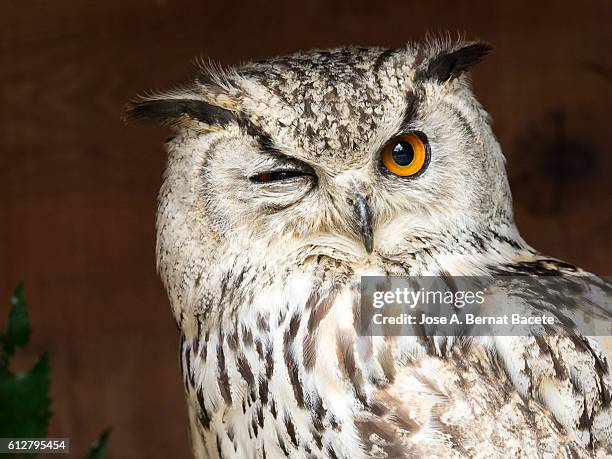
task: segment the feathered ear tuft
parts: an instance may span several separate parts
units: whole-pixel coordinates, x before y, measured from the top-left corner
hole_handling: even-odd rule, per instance
[[[492,50],[492,46],[485,42],[474,42],[476,43],[463,44],[458,48],[451,51],[441,51],[429,58],[424,69],[420,71],[418,77],[423,80],[428,79],[434,80],[438,82],[444,82],[452,80],[460,76],[471,67],[479,62]]]
[[[223,71],[210,63],[205,66],[199,62],[197,72],[197,77],[192,84],[159,93],[147,94],[132,101],[126,105],[123,118],[127,121],[132,119],[158,122],[162,124],[179,125],[187,125],[197,123],[199,128],[203,125],[222,127],[233,121],[237,120],[241,111],[237,89],[230,82],[230,72]]]
[[[200,99],[155,96],[155,97],[139,99],[129,103],[125,109],[124,119],[128,120],[132,119],[158,122],[162,124],[179,124],[185,120],[194,120],[209,125],[225,126],[230,122],[236,120],[236,114],[228,109],[222,108]]]
[[[211,94],[210,100],[206,100],[201,96],[188,92],[172,91],[170,92],[142,97],[132,101],[126,105],[124,113],[124,120],[137,120],[152,121],[162,124],[176,125],[191,121],[196,121],[211,126],[224,126],[230,122],[236,120],[236,113],[230,107],[227,97],[215,97]]]

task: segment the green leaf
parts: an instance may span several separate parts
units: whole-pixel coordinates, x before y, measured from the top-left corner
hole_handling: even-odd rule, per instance
[[[101,435],[97,442],[86,457],[85,459],[106,459],[107,442],[108,438],[112,429],[108,428]]]
[[[4,357],[2,360],[6,363],[6,357],[12,355],[16,347],[24,346],[28,341],[30,333],[30,324],[25,301],[24,286],[20,283],[16,288],[11,298],[12,307],[9,314],[8,327],[6,333],[1,336],[1,340],[3,345]]]
[[[51,414],[51,400],[49,395],[50,381],[50,369],[47,354],[43,354],[35,365],[27,372],[0,378],[0,437],[46,437],[48,425]]]

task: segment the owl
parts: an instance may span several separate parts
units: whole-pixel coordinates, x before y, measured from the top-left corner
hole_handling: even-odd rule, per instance
[[[611,452],[612,432],[610,365],[605,349],[594,337],[585,337],[567,324],[559,336],[502,336],[454,338],[441,336],[366,336],[357,329],[361,276],[586,275],[580,269],[537,252],[522,239],[514,223],[511,196],[502,151],[493,134],[489,117],[470,89],[468,70],[490,51],[488,43],[431,39],[399,49],[349,47],[300,53],[223,69],[202,65],[191,84],[137,99],[127,107],[127,117],[171,124],[176,134],[167,144],[168,158],[157,214],[157,263],[180,333],[180,358],[195,458],[259,458],[558,457],[602,457]]]

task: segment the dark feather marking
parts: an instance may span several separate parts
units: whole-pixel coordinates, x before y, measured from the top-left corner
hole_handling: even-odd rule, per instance
[[[225,361],[225,357],[223,349],[223,337],[220,333],[219,339],[219,343],[217,347],[218,373],[219,371],[218,381],[218,385],[221,395],[227,404],[231,406],[232,402],[230,384]]]
[[[185,116],[199,121],[209,125],[215,125],[224,126],[233,121],[237,121],[237,117],[235,113],[229,110],[213,105],[201,100],[193,99],[154,99],[133,102],[128,105],[125,112],[125,118],[130,119],[152,121],[163,123],[175,121]]]
[[[373,67],[373,72],[376,73],[380,70],[386,61],[398,51],[397,49],[387,49],[383,51],[382,51],[379,56],[375,59]]]
[[[196,314],[195,319],[196,317],[196,332],[194,338],[193,345],[193,349],[194,355],[198,353],[200,349],[202,326],[201,316],[200,314]]]
[[[305,99],[303,103],[303,107],[302,118],[316,119],[316,116],[313,111],[311,106],[311,102],[309,99]]]
[[[211,420],[209,415],[206,409],[203,394],[201,386],[197,391],[196,395],[199,409],[199,421],[203,428],[207,430],[209,429]]]
[[[247,384],[249,388],[253,388],[254,384],[254,377],[252,371],[246,358],[243,353],[237,356],[237,367],[240,374]]]
[[[317,336],[316,332],[312,332],[314,333],[310,333],[305,337],[303,345],[303,357],[305,369],[308,371],[313,369],[316,362],[317,352]]]
[[[434,394],[435,394],[441,398],[446,398],[446,396],[436,385],[430,378],[428,378],[419,372],[414,372],[414,378],[426,387]],[[486,373],[484,369],[480,368],[480,374],[484,375]]]
[[[272,342],[269,342],[266,348],[266,352],[265,357],[266,361],[265,365],[266,379],[271,380],[274,370],[274,365],[273,350],[273,346]]]
[[[307,405],[310,411],[313,424],[315,428],[318,432],[323,432],[324,428],[323,421],[326,418],[327,410],[324,408],[322,399],[317,392],[311,392],[306,398]]]
[[[328,445],[327,450],[328,456],[329,454],[330,459],[338,459],[338,457],[335,452],[332,446],[330,445]]]
[[[220,437],[217,433],[216,438],[216,445],[219,459],[223,459],[224,457],[223,452],[222,454],[221,439]]]
[[[388,383],[391,384],[395,381],[396,371],[394,364],[394,360],[392,352],[389,344],[385,344],[383,351],[378,355],[378,360],[380,364]]]
[[[376,416],[380,417],[385,415],[389,410],[389,409],[382,401],[375,399],[370,402],[369,409],[369,411]]]
[[[186,375],[191,386],[192,388],[195,384],[195,375],[194,373],[191,365],[192,363],[190,353],[191,355],[191,344],[187,343],[184,348],[184,357],[186,364]]]
[[[289,333],[292,338],[296,336],[299,328],[300,322],[300,317],[299,313],[295,312],[291,319],[289,323]]]
[[[279,432],[277,430],[277,438],[278,444],[283,453],[286,457],[289,457],[288,452],[288,451],[282,438]]]
[[[267,333],[270,331],[268,322],[266,318],[263,315],[259,314],[256,321],[257,325],[257,328],[261,331]]]
[[[554,259],[544,258],[531,261],[523,261],[515,263],[509,263],[498,267],[496,266],[489,266],[492,273],[499,275],[511,276],[523,274],[542,276],[559,276],[563,274],[563,271],[572,272],[576,272],[577,268],[574,266],[564,262]]]
[[[363,379],[360,371],[356,366],[354,353],[352,336],[346,332],[338,331],[337,338],[337,344],[336,349],[338,361],[340,369],[349,379],[354,387],[357,398],[365,405],[367,405],[366,395],[363,389]]]
[[[381,78],[380,71],[385,63],[399,50],[396,49],[387,49],[383,51],[379,55],[374,62],[372,69],[374,76],[376,82],[379,87],[383,87],[383,84],[381,82]]]
[[[439,415],[436,415],[436,425],[439,425],[438,429],[443,433],[447,435],[448,440],[453,450],[460,454],[459,458],[460,457],[470,457],[469,453],[462,446],[462,438],[466,435],[461,430],[456,424],[448,424],[440,422]]]
[[[242,285],[244,278],[245,275],[247,271],[247,267],[243,267],[240,272],[238,276],[235,278],[234,285],[234,290],[238,289],[236,288]]]
[[[310,308],[311,312],[308,323],[308,330],[310,334],[316,331],[316,329],[320,323],[326,316],[334,302],[336,295],[336,290],[329,292],[327,296],[316,303],[314,310]],[[310,306],[307,304],[307,308]]]
[[[609,407],[611,403],[611,395],[605,383],[604,376],[609,373],[609,367],[606,357],[601,358],[595,351],[590,344],[587,339],[583,337],[583,345],[589,350],[595,361],[595,368],[598,374],[601,390],[600,398],[602,402],[602,406],[605,408]]]
[[[474,138],[475,134],[471,124],[467,118],[458,107],[450,103],[444,104],[449,108],[458,119],[461,125],[462,125],[469,137]],[[475,233],[472,233],[473,237],[476,239],[478,244],[479,244],[480,248],[484,249],[484,244],[481,238]]]
[[[417,431],[420,427],[418,423],[411,418],[408,413],[404,413],[398,412],[398,413],[391,415],[389,419],[399,428],[407,432],[411,433]]]
[[[243,112],[237,117],[238,124],[249,136],[255,138],[261,151],[275,155],[279,155],[284,156],[278,147],[274,143],[271,136],[260,127],[255,125]]]
[[[427,336],[427,332],[423,324],[415,324],[413,328],[415,336],[418,342],[426,349],[428,354],[432,355],[436,355],[437,351],[432,338]]]
[[[336,292],[335,290],[328,293],[327,296],[319,300],[319,296],[313,293],[310,297],[307,303],[307,308],[310,312],[308,323],[308,333],[305,338],[303,344],[303,353],[304,365],[306,370],[311,370],[316,363],[317,351],[316,347],[317,343],[317,330],[320,323],[326,316],[330,310],[336,297]]]
[[[183,378],[183,383],[186,389],[188,389],[188,379],[186,369],[186,365],[184,351],[185,343],[185,339],[184,335],[181,335],[180,342],[179,347],[180,345],[179,353],[180,357],[180,361],[181,371]]]
[[[305,307],[308,311],[315,307],[318,303],[320,299],[320,296],[318,290],[316,290],[320,287],[318,285],[315,290],[311,294],[308,299],[306,304]]]
[[[238,331],[237,327],[236,327],[233,332],[226,336],[227,343],[230,349],[235,352],[238,348],[239,342]]]
[[[331,415],[329,420],[330,424],[330,425],[334,431],[339,432],[341,429],[341,425],[339,421],[335,416]]]
[[[237,445],[235,441],[235,434],[233,426],[230,425],[229,427],[228,425],[225,431],[227,437],[234,446],[235,452],[237,448]]]
[[[204,361],[208,360],[207,359],[208,342],[209,338],[209,331],[207,331],[204,339],[202,342],[200,352],[200,358]]]
[[[591,416],[589,416],[588,411],[586,396],[583,400],[583,404],[582,413],[580,417],[578,427],[577,425],[578,430],[588,430],[590,433],[593,422],[593,418],[595,413],[595,409],[591,411]],[[592,442],[592,436],[591,439]]]
[[[280,327],[280,325],[284,322],[286,313],[286,312],[284,309],[279,312],[277,322],[277,326]]]
[[[509,245],[513,248],[519,250],[517,249],[521,249],[521,245],[516,241],[500,234],[492,230],[491,232],[494,237],[498,240],[503,242]]]
[[[247,327],[243,325],[242,330],[242,340],[245,346],[247,347],[251,347],[253,343],[253,336],[251,330],[247,328]]]
[[[231,272],[227,272],[223,277],[221,281],[220,291],[220,297],[221,299],[225,299],[227,286],[229,281],[230,273]]]
[[[601,357],[599,355],[593,348],[586,337],[582,337],[582,344],[589,352],[594,359],[596,368],[601,377],[609,373],[609,366],[605,355]],[[576,344],[576,341],[573,342]]]
[[[357,420],[355,425],[366,448],[366,453],[370,452],[374,444],[386,453],[388,457],[403,457],[406,451],[400,443],[391,425],[384,422],[373,420]],[[373,441],[378,437],[384,441],[377,441]]]
[[[256,416],[254,413],[253,416],[251,420],[251,425],[254,436],[255,437],[257,438],[258,436],[258,426]]]
[[[523,415],[528,426],[535,430],[536,428],[536,421],[535,412],[529,407],[528,402],[523,401],[518,403],[517,402],[516,406]],[[553,416],[553,421],[556,422]]]
[[[262,342],[258,339],[257,339],[255,343],[255,347],[260,360],[262,360],[264,359],[264,355]]]
[[[267,379],[263,377],[259,377],[259,384],[258,391],[260,400],[263,405],[267,405],[268,401],[269,392],[268,385],[268,379]]]
[[[323,446],[322,439],[322,434],[316,431],[312,431],[311,433],[314,441],[318,449],[321,450]]]
[[[556,355],[544,338],[540,336],[536,336],[535,340],[539,347],[542,354],[550,356],[555,374],[558,379],[563,380],[567,378],[568,376],[567,370],[563,364]]]
[[[573,459],[580,459],[581,457],[585,457],[576,449],[576,446],[572,443],[568,443],[567,447],[570,454],[570,457]]]
[[[297,438],[294,425],[290,417],[287,413],[285,413],[284,420],[285,425],[287,430],[287,434],[288,434],[291,441],[296,448],[298,447],[298,438]]]
[[[420,426],[419,423],[412,418],[409,410],[406,406],[402,404],[402,401],[392,396],[386,392],[383,392],[384,399],[394,406],[394,410],[389,415],[388,419],[400,429],[409,433],[413,433],[419,430]]]
[[[567,379],[568,375],[567,370],[561,361],[555,354],[551,348],[550,354],[550,358],[551,358],[553,363],[553,367],[555,370],[555,375],[561,380]]]
[[[412,123],[417,117],[420,104],[423,96],[420,91],[414,90],[406,94],[406,99],[404,112],[400,130],[402,134],[406,131],[409,131]]]
[[[284,347],[283,351],[285,363],[296,401],[296,402],[300,408],[304,408],[304,399],[302,386],[299,377],[298,365],[294,357],[292,347],[295,335],[291,333],[291,325],[286,330],[284,336]]]
[[[582,336],[578,335],[571,335],[567,337],[573,342],[573,343],[576,349],[581,351],[582,352],[586,352],[591,353],[590,346],[585,345],[585,340]]]

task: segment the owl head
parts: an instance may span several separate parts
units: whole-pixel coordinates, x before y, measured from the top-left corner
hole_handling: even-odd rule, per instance
[[[365,261],[374,257],[396,258],[419,250],[430,241],[454,241],[494,233],[510,239],[521,239],[515,229],[503,155],[491,129],[488,116],[471,92],[467,70],[491,49],[486,43],[435,40],[401,49],[347,48],[314,51],[250,63],[228,70],[203,67],[190,85],[138,99],[128,107],[128,117],[153,120],[172,125],[178,131],[168,145],[169,157],[165,180],[160,196],[158,220],[158,250],[162,270],[190,269],[186,265],[221,263],[231,254],[247,253],[253,262],[284,264],[317,254],[341,260]]]

